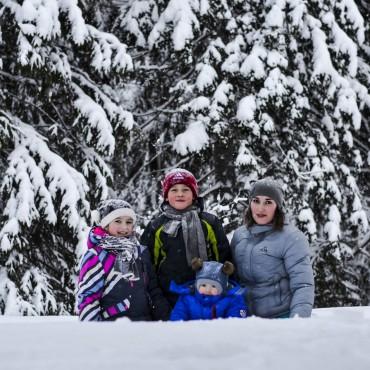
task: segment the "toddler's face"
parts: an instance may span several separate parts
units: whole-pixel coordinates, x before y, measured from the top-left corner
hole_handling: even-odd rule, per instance
[[[207,283],[203,283],[199,285],[198,290],[200,294],[209,295],[216,296],[214,295],[219,295],[220,293],[216,285],[211,284]]]
[[[183,184],[177,184],[173,186],[169,190],[168,194],[167,199],[166,199],[172,207],[178,210],[183,210],[187,208],[192,205],[194,198],[193,199],[193,194],[190,187],[187,186]]]
[[[123,216],[117,218],[110,223],[107,228],[107,232],[112,236],[121,237],[127,237],[132,235],[134,230],[134,223],[132,218],[127,216]]]

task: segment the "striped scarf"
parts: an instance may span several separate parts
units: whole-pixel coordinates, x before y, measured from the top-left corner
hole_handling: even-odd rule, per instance
[[[140,279],[137,262],[139,251],[139,244],[135,235],[128,237],[130,238],[111,236],[105,230],[100,227],[95,227],[90,230],[88,241],[88,247],[96,246],[96,245],[103,249],[108,251],[116,255],[114,266],[114,270],[121,273],[125,279],[132,281]]]

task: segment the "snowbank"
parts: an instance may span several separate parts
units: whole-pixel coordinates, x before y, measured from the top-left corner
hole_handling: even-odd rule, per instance
[[[256,318],[174,323],[134,323],[127,320],[122,320],[112,323],[79,323],[76,317],[8,317],[0,316],[0,368],[4,370],[20,369],[25,370],[117,369],[124,370],[191,370],[195,369],[208,370],[274,370],[321,370],[366,370],[370,369],[370,307],[315,309],[311,319],[291,319],[269,320]]]

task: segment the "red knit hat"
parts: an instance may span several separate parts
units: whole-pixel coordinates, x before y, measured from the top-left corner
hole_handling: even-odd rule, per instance
[[[177,184],[184,184],[190,188],[195,198],[199,197],[198,196],[198,185],[194,175],[190,172],[184,169],[176,168],[167,173],[162,183],[163,198],[166,199],[169,191],[171,187]]]

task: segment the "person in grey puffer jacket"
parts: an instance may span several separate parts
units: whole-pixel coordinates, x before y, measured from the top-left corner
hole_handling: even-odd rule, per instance
[[[245,215],[245,224],[236,230],[231,241],[231,247],[239,281],[242,286],[246,287],[246,299],[251,315],[268,318],[301,317],[310,317],[314,301],[314,280],[312,268],[310,261],[308,241],[302,232],[286,222],[283,209],[283,191],[276,181],[268,179],[262,179],[253,184],[250,194],[249,206]]]

